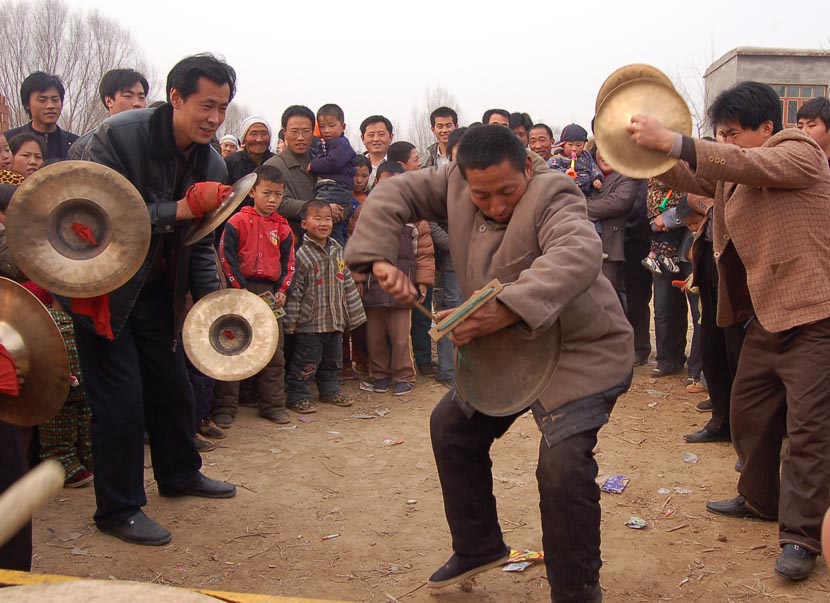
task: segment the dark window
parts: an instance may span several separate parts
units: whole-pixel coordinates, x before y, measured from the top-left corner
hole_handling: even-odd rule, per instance
[[[826,96],[827,90],[827,86],[817,85],[771,84],[781,98],[781,102],[782,118],[785,126],[794,127],[797,121],[796,116],[798,110],[805,101],[817,97]]]

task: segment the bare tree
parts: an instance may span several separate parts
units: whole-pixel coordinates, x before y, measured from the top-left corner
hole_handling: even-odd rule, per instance
[[[217,137],[220,138],[228,133],[238,137],[240,133],[241,124],[245,119],[254,114],[247,103],[235,101],[228,106],[223,124],[217,131]],[[272,147],[276,147],[276,141],[279,128],[271,132],[272,138]],[[275,126],[271,125],[272,129]]]
[[[670,77],[677,91],[685,100],[691,113],[693,133],[698,137],[712,134],[712,126],[709,122],[707,112],[709,106],[712,100],[707,94],[704,77],[709,66],[714,63],[716,57],[714,40],[710,38],[709,47],[701,61],[677,67],[670,73]]]
[[[106,116],[106,111],[98,96],[98,86],[101,76],[108,70],[121,67],[135,69],[143,73],[151,83],[151,94],[161,89],[157,76],[129,31],[117,22],[95,11],[71,10],[63,0],[39,0],[34,3],[8,1],[0,4],[0,11],[4,16],[0,23],[0,91],[9,99],[18,99],[10,108],[10,122],[12,127],[28,122],[28,116],[19,101],[19,88],[23,80],[33,71],[43,71],[60,76],[66,88],[66,96],[60,122],[62,128],[79,133],[87,132]]]
[[[410,121],[407,140],[415,145],[420,151],[424,151],[430,145],[435,142],[434,136],[431,129],[429,116],[433,110],[441,106],[445,106],[455,109],[459,115],[459,123],[464,123],[457,99],[440,84],[433,88],[429,88],[425,90],[422,105],[413,106]]]

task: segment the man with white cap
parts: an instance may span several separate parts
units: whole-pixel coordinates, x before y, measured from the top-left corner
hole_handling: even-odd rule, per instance
[[[249,116],[241,123],[239,140],[242,146],[242,150],[227,156],[225,160],[229,174],[228,184],[232,184],[241,178],[251,173],[275,154],[270,150],[271,132],[270,126],[264,118],[257,116]]]

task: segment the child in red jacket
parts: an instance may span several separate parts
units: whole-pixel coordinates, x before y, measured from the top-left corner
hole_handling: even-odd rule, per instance
[[[246,289],[256,294],[272,293],[276,300],[276,306],[281,307],[285,304],[287,292],[295,271],[293,236],[289,223],[277,211],[284,195],[284,180],[280,171],[273,166],[263,165],[256,169],[257,180],[250,193],[254,203],[253,207],[245,207],[229,219],[225,226],[219,249],[220,263],[230,286]],[[289,423],[291,418],[285,408],[285,361],[283,352],[284,338],[280,327],[280,340],[274,356],[267,366],[250,380],[255,382],[260,416],[277,423]],[[221,427],[230,427],[238,411],[240,386],[238,382],[225,382],[217,381],[212,409],[214,422]]]

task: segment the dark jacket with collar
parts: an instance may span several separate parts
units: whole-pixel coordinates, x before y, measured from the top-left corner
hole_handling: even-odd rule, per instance
[[[602,231],[600,235],[603,245],[603,250],[609,261],[625,261],[624,244],[627,219],[636,200],[641,181],[621,175],[616,172],[612,172],[606,176],[601,190],[595,192],[587,202],[588,219],[602,224]]]
[[[243,149],[226,157],[224,160],[228,171],[228,179],[227,184],[232,185],[243,177],[254,172],[259,165],[255,163],[246,150]],[[264,154],[262,164],[263,164],[276,155],[272,151],[267,150]]]
[[[221,157],[209,144],[196,146],[187,158],[179,157],[172,130],[172,105],[166,104],[157,108],[124,112],[107,119],[94,130],[83,152],[82,159],[96,162],[111,168],[123,175],[135,186],[146,204],[151,219],[152,233],[149,251],[142,265],[129,281],[109,294],[112,331],[118,337],[130,315],[135,302],[154,265],[163,260],[168,271],[160,277],[169,279],[174,308],[176,332],[180,332],[184,321],[186,293],[190,291],[195,301],[220,288],[211,233],[190,247],[184,245],[184,238],[191,225],[190,221],[176,221],[177,202],[193,183],[206,181],[227,182],[227,170]],[[91,320],[77,314],[75,319],[93,331]]]
[[[306,169],[311,159],[310,154],[298,156],[287,148],[281,153],[271,158],[265,163],[279,169],[285,181],[285,190],[283,199],[278,209],[279,213],[288,220],[295,235],[295,245],[299,246],[303,239],[303,232],[300,226],[302,208],[307,202],[315,199],[314,188],[317,178]]]
[[[69,155],[69,151],[74,142],[78,139],[78,135],[57,127],[55,131],[51,133],[44,133],[34,129],[31,122],[22,126],[6,131],[5,134],[7,141],[19,134],[24,133],[32,133],[42,138],[46,149],[44,160],[65,160]],[[53,142],[56,138],[59,142],[57,143]]]

